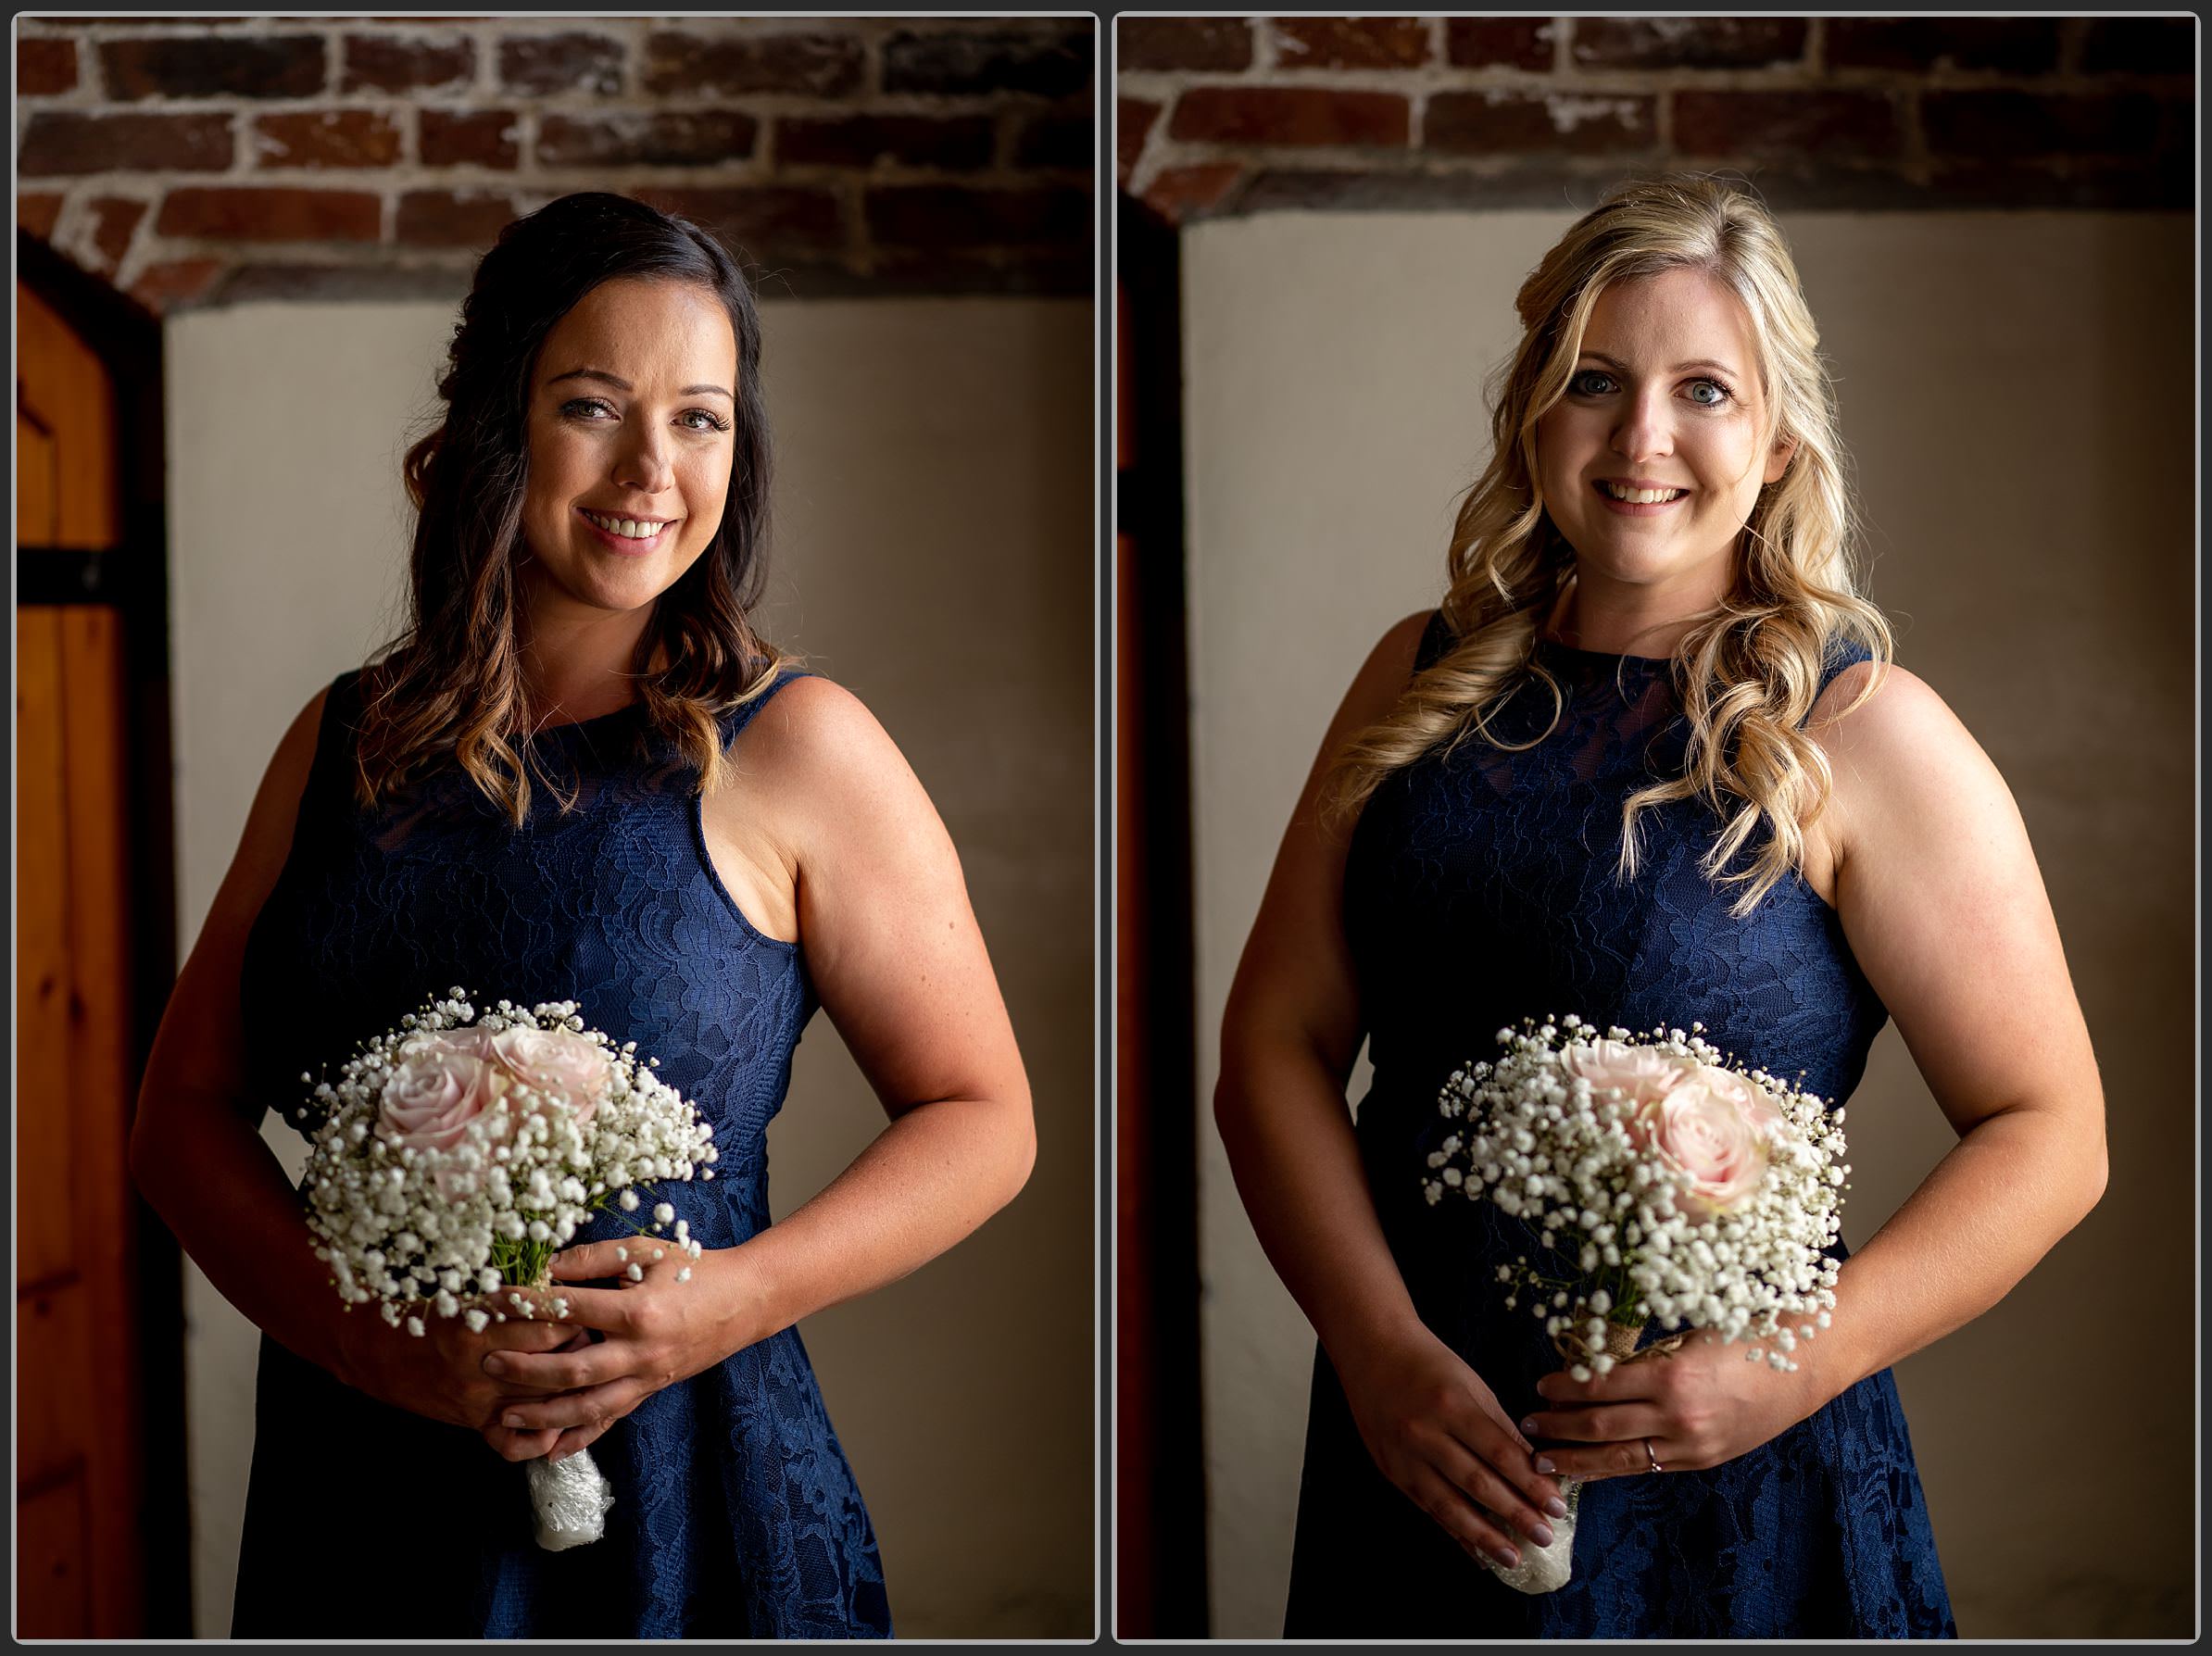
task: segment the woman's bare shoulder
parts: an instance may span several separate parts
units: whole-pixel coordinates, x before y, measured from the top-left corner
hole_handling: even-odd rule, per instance
[[[313,765],[329,694],[327,686],[313,695],[291,721],[273,753],[250,812],[239,852],[242,859],[251,851],[259,861],[266,861],[272,854],[278,869],[289,852],[294,826]],[[275,869],[270,869],[269,877],[273,884]]]
[[[1383,718],[1414,676],[1421,645],[1437,612],[1431,608],[1408,615],[1387,630],[1369,652],[1345,696],[1339,721],[1369,723]]]
[[[1965,749],[1980,752],[1970,734],[1939,692],[1920,676],[1893,661],[1883,666],[1866,660],[1844,669],[1821,694],[1806,727],[1832,759],[1884,767],[1918,759],[1945,759],[1958,757]]]
[[[1395,677],[1401,686],[1413,677],[1421,645],[1439,612],[1432,608],[1416,611],[1401,619],[1386,631],[1372,650],[1363,670],[1363,674],[1372,671]]]
[[[1841,830],[1853,840],[1887,839],[1917,832],[1972,833],[1991,816],[2015,816],[2011,796],[1992,761],[1940,693],[1922,677],[1892,662],[1881,668],[1868,661],[1847,668],[1824,692],[1806,728],[1829,759]]]
[[[875,714],[858,695],[826,676],[811,672],[784,683],[749,720],[730,746],[731,785],[768,809],[778,827],[778,839],[814,840],[826,831],[843,834],[872,815],[903,816],[928,808],[925,795],[902,752]]]
[[[329,691],[321,689],[309,698],[281,737],[254,797],[231,863],[212,902],[195,948],[210,947],[237,947],[274,886],[291,852],[295,827],[315,757]]]
[[[821,673],[810,671],[795,676],[773,692],[735,739],[730,752],[748,769],[850,775],[899,759],[898,748],[878,719],[857,694]]]

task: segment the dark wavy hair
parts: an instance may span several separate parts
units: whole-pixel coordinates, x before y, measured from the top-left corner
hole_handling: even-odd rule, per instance
[[[711,543],[656,602],[633,662],[648,721],[696,769],[702,792],[719,781],[723,764],[717,716],[764,690],[786,658],[758,638],[748,618],[764,583],[771,449],[759,375],[760,337],[752,287],[730,253],[698,225],[617,194],[579,192],[509,222],[479,264],[437,386],[445,418],[405,455],[404,483],[418,517],[410,555],[408,625],[363,671],[363,720],[356,750],[356,797],[367,807],[448,754],[519,826],[527,820],[533,772],[569,806],[533,752],[518,632],[517,564],[527,552],[521,528],[528,474],[527,415],[538,354],[555,325],[591,291],[612,279],[643,279],[707,288],[723,301],[738,347],[732,469],[723,516]]]

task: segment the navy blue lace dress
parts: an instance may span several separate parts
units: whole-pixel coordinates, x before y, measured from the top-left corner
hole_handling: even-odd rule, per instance
[[[1684,746],[1667,664],[1539,646],[1567,699],[1556,730],[1518,754],[1471,738],[1450,759],[1432,755],[1388,778],[1364,809],[1349,852],[1343,910],[1369,1026],[1373,1085],[1356,1112],[1356,1136],[1383,1227],[1421,1316],[1484,1378],[1514,1419],[1542,1406],[1534,1384],[1561,1366],[1537,1320],[1504,1308],[1494,1268],[1532,1243],[1489,1203],[1426,1205],[1423,1157],[1440,1133],[1434,1100],[1454,1066],[1495,1054],[1494,1032],[1530,1015],[1570,1013],[1638,1030],[1702,1020],[1716,1046],[1838,1101],[1848,1099],[1887,1012],[1854,962],[1835,913],[1799,878],[1787,879],[1741,922],[1696,865],[1714,831],[1709,811],[1690,801],[1642,817],[1644,863],[1634,882],[1615,881],[1621,800],[1657,774],[1679,773]],[[1604,1479],[1582,1487],[1571,1583],[1551,1595],[1526,1596],[1498,1582],[1375,1469],[1325,1353],[1316,1361],[1286,1627],[1291,1637],[1956,1637],[1894,1382],[1884,1370],[1765,1445],[1716,1469]],[[1552,698],[1532,681],[1493,720],[1502,743],[1523,742],[1545,728]],[[1439,620],[1422,640],[1423,665],[1444,646]],[[1828,676],[1857,657],[1838,651]]]
[[[570,813],[534,786],[530,822],[519,832],[453,766],[366,814],[350,795],[357,674],[332,687],[289,859],[250,934],[241,979],[257,1098],[293,1122],[303,1072],[334,1071],[355,1045],[456,984],[493,1000],[575,1000],[586,1023],[661,1060],[660,1073],[711,1119],[721,1157],[712,1182],[670,1183],[662,1192],[709,1249],[739,1244],[768,1225],[764,1129],[784,1100],[795,1046],[817,1005],[799,947],[755,930],[708,862],[689,770],[653,737],[638,708],[542,733],[540,750],[577,792]],[[233,1637],[856,1637],[889,1635],[886,1592],[872,1527],[796,1330],[786,1330],[649,1399],[599,1438],[591,1451],[616,1494],[601,1540],[556,1554],[535,1546],[523,1470],[500,1459],[475,1433],[372,1401],[264,1336],[260,1349],[253,1457],[233,1622]],[[767,701],[764,696],[725,719],[725,742]],[[627,1234],[609,1214],[578,1240]]]

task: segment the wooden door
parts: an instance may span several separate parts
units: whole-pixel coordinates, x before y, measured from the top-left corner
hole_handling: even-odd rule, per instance
[[[144,1631],[145,1497],[136,1206],[126,1160],[135,1083],[129,786],[132,755],[123,616],[111,602],[24,602],[18,607],[18,1011],[16,1141],[18,1572],[18,1637],[127,1637]],[[18,560],[115,547],[121,529],[114,383],[101,361],[53,308],[18,283]]]
[[[1199,1119],[1194,1092],[1190,843],[1181,473],[1177,235],[1122,197],[1115,339],[1118,521],[1115,558],[1116,1255],[1115,1634],[1125,1639],[1206,1636],[1204,1497],[1200,1410],[1196,1189]]]

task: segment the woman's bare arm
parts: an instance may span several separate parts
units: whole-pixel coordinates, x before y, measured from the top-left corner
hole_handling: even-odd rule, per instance
[[[239,979],[246,935],[283,868],[316,743],[324,696],[319,693],[286,730],[254,800],[238,848],[171,994],[150,1053],[131,1141],[132,1169],[142,1191],[220,1292],[254,1323],[293,1351],[333,1372],[341,1372],[340,1306],[324,1264],[313,1257],[297,1197],[258,1126],[270,1100],[246,1100]]]
[[[1332,721],[1288,825],[1227,1000],[1213,1111],[1241,1198],[1269,1260],[1313,1326],[1343,1386],[1364,1440],[1381,1471],[1467,1550],[1515,1562],[1507,1525],[1544,1546],[1552,1538],[1545,1518],[1565,1512],[1555,1484],[1532,1471],[1526,1443],[1488,1388],[1421,1321],[1390,1253],[1365,1182],[1343,1090],[1365,1031],[1340,909],[1348,830],[1326,831],[1317,821],[1322,790],[1335,756],[1353,734],[1385,715],[1411,678],[1426,614],[1395,625],[1369,656]]]
[[[781,788],[802,808],[789,822],[798,861],[797,901],[800,937],[820,1001],[891,1119],[885,1131],[823,1190],[748,1246],[768,1321],[780,1327],[899,1278],[965,1236],[1022,1189],[1035,1160],[1035,1131],[1026,1074],[949,835],[911,767],[868,709],[848,691],[822,678],[794,682],[753,721],[760,739],[747,758],[754,787]]]
[[[2104,1096],[2046,892],[2018,810],[1996,769],[1941,698],[1914,675],[1894,667],[1872,700],[1820,733],[1837,775],[1836,904],[1853,949],[1961,1141],[1843,1269],[1834,1328],[1817,1341],[1817,1358],[1837,1390],[1910,1354],[1991,1309],[2101,1198],[2106,1180]]]
[[[1351,735],[1384,716],[1410,680],[1426,615],[1415,615],[1392,627],[1365,661],[1329,725],[1286,831],[1225,1004],[1214,1112],[1241,1198],[1267,1255],[1334,1360],[1341,1361],[1417,1327],[1420,1323],[1383,1236],[1364,1179],[1343,1091],[1364,1034],[1354,972],[1340,916],[1348,829],[1326,830],[1319,822],[1322,789],[1335,756]]]

